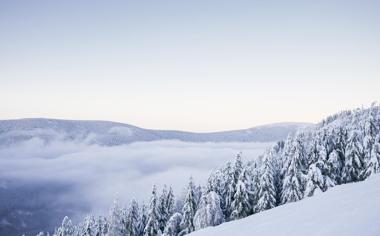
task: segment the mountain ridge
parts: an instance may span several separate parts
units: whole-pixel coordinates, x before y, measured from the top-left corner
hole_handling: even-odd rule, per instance
[[[277,141],[285,138],[289,133],[293,133],[300,128],[309,126],[312,124],[297,122],[286,122],[263,125],[246,129],[224,131],[208,132],[194,132],[175,130],[148,129],[124,123],[110,121],[92,120],[71,120],[40,118],[25,118],[21,119],[0,120],[0,145],[10,145],[35,138],[38,138],[47,143],[55,140],[66,141],[74,141],[101,145],[112,146],[130,143],[138,141],[177,140],[191,142],[268,142]]]

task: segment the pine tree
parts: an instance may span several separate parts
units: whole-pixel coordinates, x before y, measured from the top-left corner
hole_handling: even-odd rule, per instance
[[[139,221],[140,219],[139,214],[139,210],[138,203],[134,200],[132,200],[132,201],[129,208],[126,221],[126,231],[128,236],[135,236],[139,235]]]
[[[230,161],[228,161],[222,171],[222,184],[221,182],[222,188],[222,192],[221,196],[222,202],[221,201],[223,213],[228,219],[231,213],[231,204],[233,200],[233,194],[234,194],[233,189],[231,189],[232,184],[233,186],[233,170],[232,165]]]
[[[250,214],[256,213],[255,212],[255,206],[257,205],[259,198],[260,178],[260,164],[256,161],[252,161],[248,162],[245,168],[245,174],[247,175],[246,182],[246,186],[249,197],[249,201],[251,206],[251,210]]]
[[[166,185],[165,185],[160,196],[158,200],[157,208],[158,218],[159,228],[161,232],[163,232],[167,222],[168,221],[170,216],[168,211],[167,206],[168,193]]]
[[[57,230],[54,235],[59,236],[74,236],[75,234],[75,228],[72,223],[69,217],[65,216],[62,222],[62,224]]]
[[[224,207],[223,205],[224,214],[226,215],[227,219],[229,219],[233,210],[232,208],[232,204],[234,200],[234,196],[236,192],[237,185],[239,178],[241,171],[242,173],[243,165],[241,157],[241,153],[239,153],[236,157],[234,162],[232,166],[229,162],[228,162],[223,174],[225,175],[224,181],[224,185],[225,191],[222,196],[225,200]]]
[[[207,193],[212,191],[216,193],[220,196],[224,195],[223,194],[223,185],[222,180],[224,176],[223,177],[222,171],[218,169],[219,170],[212,171],[212,172],[208,178],[206,185],[206,191]],[[223,206],[223,203],[222,204]]]
[[[109,225],[108,234],[114,236],[122,236],[126,234],[125,221],[124,216],[125,214],[119,205],[118,200],[115,200],[113,205],[110,211]]]
[[[314,193],[323,191],[325,185],[324,181],[324,177],[321,170],[322,166],[322,162],[317,162],[310,165],[306,179],[307,179],[306,187],[305,192],[305,196],[309,197],[314,195]]]
[[[346,127],[339,127],[337,133],[336,131],[336,136],[334,144],[334,151],[337,153],[334,153],[336,160],[333,161],[336,162],[334,166],[334,169],[330,170],[333,171],[335,176],[337,176],[334,180],[334,187],[336,183],[337,184],[341,184],[342,182],[340,176],[342,176],[342,173],[345,162],[346,153],[346,149],[348,138],[348,132]]]
[[[364,179],[368,178],[369,176],[378,172],[379,172],[379,163],[378,158],[376,152],[376,146],[377,136],[379,131],[376,125],[376,122],[380,123],[376,120],[376,114],[375,109],[372,108],[369,113],[365,123],[364,132],[365,136],[363,141],[364,155],[364,169],[361,178]]]
[[[96,219],[95,230],[95,236],[104,236],[108,235],[109,227],[107,220],[105,217],[99,217]]]
[[[277,199],[274,173],[272,161],[270,158],[272,156],[271,151],[273,150],[270,150],[268,154],[264,155],[262,165],[260,171],[260,182],[258,190],[258,201],[254,208],[255,208],[254,212],[259,212],[265,210],[270,209],[276,206]]]
[[[175,209],[175,198],[172,187],[169,187],[169,189],[166,199],[166,212],[168,216],[169,219],[174,213]]]
[[[79,234],[81,236],[96,236],[96,222],[94,216],[90,215],[89,215],[85,217],[84,222],[81,227]]]
[[[147,207],[145,203],[142,203],[141,209],[140,212],[140,217],[138,225],[138,235],[142,235],[144,234],[144,230],[147,224],[148,218]]]
[[[275,146],[271,149],[269,157],[268,157],[271,161],[273,169],[274,182],[276,193],[276,205],[280,205],[281,203],[282,182],[283,178],[282,173],[283,164],[283,160],[282,156],[284,151],[285,142],[283,141],[279,141],[281,142],[277,142]]]
[[[246,185],[247,181],[247,173],[245,169],[243,169],[239,176],[238,181],[236,187],[236,191],[234,197],[234,199],[231,205],[232,212],[230,218],[230,219],[234,220],[242,218],[248,216],[252,211],[252,207],[250,203],[250,198],[248,190]]]
[[[305,179],[303,171],[305,168],[304,164],[305,158],[305,152],[302,141],[298,136],[293,143],[288,161],[287,167],[285,171],[281,197],[282,199],[282,204],[290,202],[294,202],[299,200],[303,198],[304,186]]]
[[[144,230],[144,236],[153,236],[161,234],[161,232],[159,226],[159,218],[157,210],[157,199],[156,186],[153,186],[152,194],[149,207],[149,211],[148,216],[147,223]]]
[[[179,235],[184,235],[194,231],[195,229],[193,221],[197,208],[194,190],[194,184],[192,178],[190,178],[187,190],[187,194],[186,197],[182,211],[182,220],[180,225],[181,227],[181,231]]]
[[[364,178],[367,178],[373,174],[379,173],[380,171],[380,134],[378,134],[375,139],[372,147],[370,151],[370,153],[369,157],[366,158],[365,163],[365,167]]]
[[[363,149],[360,143],[358,131],[353,131],[350,136],[348,142],[347,148],[346,151],[346,158],[345,165],[343,169],[343,173],[342,178],[345,184],[346,183],[353,182],[361,180],[361,173],[363,170]]]
[[[170,218],[168,221],[164,231],[163,236],[176,236],[179,234],[180,230],[180,224],[182,219],[182,215],[179,213],[174,213]]]
[[[199,204],[199,206],[194,217],[194,222],[195,230],[196,230],[210,226],[215,226],[220,224],[224,222],[224,216],[222,210],[220,206],[220,198],[218,194],[212,191],[208,193],[205,190],[202,195],[201,200]]]

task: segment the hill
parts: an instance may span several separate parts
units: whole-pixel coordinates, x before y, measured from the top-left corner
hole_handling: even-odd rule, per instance
[[[229,236],[250,235],[271,236],[284,235],[301,236],[305,235],[312,236],[332,236],[336,235],[353,236],[377,236],[380,232],[380,175],[376,175],[371,178],[360,183],[354,183],[338,186],[318,195],[305,199],[301,201],[280,206],[251,216],[240,220],[229,222],[215,227],[211,227],[189,234],[192,236],[206,236],[210,235]]]
[[[90,144],[95,144],[107,146],[112,146],[141,141],[172,140],[177,140],[189,142],[270,142],[285,139],[289,134],[294,133],[299,128],[310,125],[306,123],[282,123],[260,126],[248,129],[229,131],[203,133],[199,133],[169,130],[154,130],[141,128],[127,124],[105,121],[86,121],[64,120],[36,118],[34,119],[0,120],[0,145],[12,145],[35,138],[37,138],[47,143],[53,141],[72,141]]]

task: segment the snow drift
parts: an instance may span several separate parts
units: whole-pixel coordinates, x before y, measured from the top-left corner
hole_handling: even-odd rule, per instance
[[[380,175],[378,174],[365,181],[358,183],[354,183],[338,186],[318,195],[297,202],[284,205],[259,213],[243,219],[222,224],[216,227],[210,227],[193,233],[192,236],[205,236],[209,235],[228,236],[250,235],[271,236],[283,235],[302,236],[306,235],[311,236],[333,236],[337,235],[352,236],[376,236],[380,235]]]

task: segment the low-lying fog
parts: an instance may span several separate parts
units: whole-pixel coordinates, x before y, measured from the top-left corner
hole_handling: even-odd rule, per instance
[[[74,219],[87,213],[104,214],[111,205],[113,200],[117,198],[124,204],[128,204],[131,199],[135,198],[140,201],[147,201],[153,184],[157,184],[160,189],[165,184],[174,188],[175,194],[179,195],[187,183],[189,177],[192,176],[196,182],[202,184],[212,170],[233,159],[238,152],[242,152],[245,160],[255,158],[273,143],[193,143],[174,141],[139,142],[126,145],[110,147],[96,146],[87,146],[82,144],[57,142],[46,145],[37,138],[17,146],[9,147],[0,149],[0,189],[5,202],[1,205],[2,209],[1,222],[11,225],[20,224],[27,228],[36,222],[28,222],[28,216],[41,214],[34,211],[46,208],[54,222],[61,220],[61,215],[70,214]],[[18,219],[12,222],[11,216],[15,211],[24,216],[23,223]],[[44,224],[37,224],[40,228]]]

